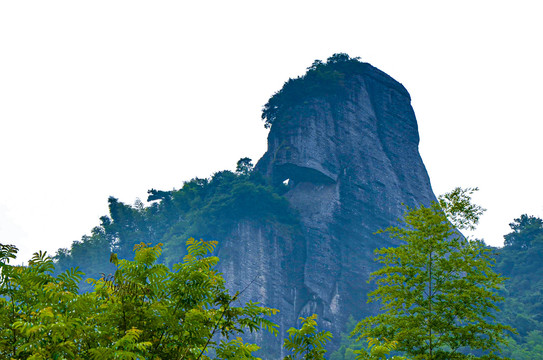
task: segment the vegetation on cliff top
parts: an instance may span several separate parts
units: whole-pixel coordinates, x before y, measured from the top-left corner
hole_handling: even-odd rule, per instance
[[[337,98],[345,94],[345,81],[348,76],[366,71],[371,65],[361,62],[358,57],[352,58],[347,54],[343,53],[338,53],[328,58],[326,62],[319,60],[315,60],[304,75],[294,79],[289,79],[278,92],[273,95],[264,106],[261,115],[265,127],[268,128],[279,118],[285,110],[293,106],[301,104],[308,99],[318,97],[323,97],[328,99]]]

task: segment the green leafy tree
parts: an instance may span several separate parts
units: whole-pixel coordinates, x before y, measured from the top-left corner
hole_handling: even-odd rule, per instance
[[[134,261],[119,260],[113,255],[112,262],[118,267],[112,278],[104,278],[94,281],[95,291],[103,303],[96,311],[93,328],[97,330],[97,346],[92,351],[96,359],[109,359],[117,353],[119,348],[147,359],[207,359],[207,350],[212,349],[219,354],[227,354],[243,351],[248,359],[255,358],[249,353],[259,348],[253,344],[245,344],[237,334],[264,328],[276,334],[276,325],[263,317],[274,314],[276,310],[262,307],[250,302],[242,306],[232,306],[239,294],[232,296],[226,291],[223,276],[214,269],[219,259],[210,255],[217,243],[191,239],[187,241],[187,253],[182,262],[174,265],[172,272],[164,265],[156,262],[161,252],[161,245],[151,246],[141,244],[137,246]],[[227,341],[235,335],[235,340]]]
[[[81,338],[85,336],[82,326],[82,318],[87,312],[78,300],[77,284],[81,278],[82,272],[72,269],[53,277],[54,263],[44,252],[35,253],[27,266],[15,266],[9,265],[9,260],[14,258],[19,249],[10,245],[1,245],[0,256],[1,281],[0,286],[0,359],[80,359],[78,352]]]
[[[530,332],[526,338],[526,341],[523,347],[527,348],[529,352],[532,356],[531,355],[531,360],[543,360],[543,333],[535,330]]]
[[[251,302],[238,306],[233,305],[240,294],[230,295],[226,289],[222,275],[215,270],[218,258],[210,255],[217,243],[191,239],[187,240],[187,255],[171,269],[157,262],[162,250],[161,245],[151,246],[143,243],[136,246],[134,260],[118,259],[114,253],[110,258],[116,269],[114,274],[91,281],[94,291],[82,294],[77,293],[82,273],[74,268],[55,276],[53,260],[44,253],[36,253],[27,266],[11,266],[9,260],[14,259],[17,249],[8,245],[0,245],[0,359],[87,359],[98,360],[121,359],[182,359],[186,360],[209,359],[210,350],[220,359],[257,359],[253,354],[259,346],[242,341],[241,334],[265,329],[277,335],[277,326],[267,319],[277,311]]]
[[[388,227],[384,232],[401,243],[399,247],[376,249],[377,260],[384,265],[381,269],[371,274],[371,280],[375,280],[378,288],[369,294],[369,301],[379,301],[382,305],[380,314],[363,320],[358,324],[353,333],[360,339],[374,338],[381,343],[393,342],[397,344],[396,349],[415,359],[500,359],[500,344],[505,342],[507,330],[513,332],[512,328],[494,322],[497,305],[503,299],[496,293],[505,280],[493,271],[494,258],[483,242],[466,238],[455,229],[469,229],[475,226],[483,209],[470,203],[470,195],[476,189],[456,190],[440,198],[440,203],[433,203],[430,207],[407,208],[401,227]]]
[[[529,332],[525,338],[523,343],[518,343],[514,340],[510,339],[507,344],[503,349],[504,354],[516,360],[543,360],[543,332],[536,330],[534,330]]]
[[[518,218],[514,219],[513,223],[509,224],[513,231],[510,233],[504,236],[504,245],[517,249],[527,249],[531,247],[536,243],[543,244],[543,220],[534,216],[528,216],[527,214],[523,214]]]
[[[302,324],[301,329],[291,328],[287,331],[289,335],[288,339],[284,339],[284,347],[288,350],[292,351],[294,355],[289,355],[284,358],[286,360],[294,360],[298,359],[311,360],[325,360],[324,355],[326,351],[324,347],[325,343],[332,338],[332,334],[328,331],[324,331],[318,332],[316,328],[317,324],[316,319],[318,315],[314,314],[306,318],[300,318]]]
[[[344,331],[340,333],[340,340],[338,349],[334,351],[330,354],[330,360],[355,360],[356,356],[355,350],[360,350],[364,347],[362,342],[356,342],[356,339],[350,335],[358,323],[351,314],[344,327]]]
[[[245,157],[246,158],[241,158],[237,163],[236,169],[236,173],[243,175],[248,175],[253,171],[254,167],[252,163],[252,159]]]
[[[350,334],[357,324],[357,323],[351,315],[346,324],[347,333],[341,333],[340,347],[330,355],[330,360],[354,360],[358,359],[369,360],[378,360],[390,358],[392,360],[408,360],[408,358],[396,355],[390,355],[397,349],[397,341],[386,341],[382,342],[378,339],[374,338],[367,338],[365,342],[361,341],[356,341]]]
[[[386,341],[386,339],[384,343],[375,338],[367,338],[368,345],[368,349],[363,349],[355,351],[356,354],[360,354],[355,359],[368,360],[385,360],[389,355],[392,351],[396,350],[398,343],[397,341]],[[389,359],[394,360],[408,360],[408,358],[401,356],[393,356]]]

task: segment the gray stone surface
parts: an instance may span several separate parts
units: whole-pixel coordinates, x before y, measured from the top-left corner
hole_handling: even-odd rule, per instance
[[[299,211],[302,225],[299,234],[272,224],[240,223],[220,251],[222,269],[230,287],[238,290],[247,287],[242,298],[256,300],[281,310],[280,314],[274,318],[281,326],[281,336],[290,326],[297,326],[298,317],[317,313],[320,328],[332,331],[337,342],[349,315],[359,318],[376,312],[375,305],[367,305],[368,275],[377,268],[372,257],[375,248],[391,245],[389,238],[373,234],[378,230],[396,224],[404,210],[403,205],[428,204],[435,199],[426,170],[418,152],[419,138],[417,124],[408,93],[402,85],[375,68],[371,67],[363,73],[345,77],[346,96],[333,100],[323,97],[310,99],[289,109],[272,125],[268,138],[268,149],[255,168],[278,183],[289,179],[289,190],[286,195],[292,206]],[[281,352],[281,338],[264,337],[266,348],[277,357]]]

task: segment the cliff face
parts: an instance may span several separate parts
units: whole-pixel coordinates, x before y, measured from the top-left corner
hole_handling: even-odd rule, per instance
[[[276,318],[283,332],[291,326],[297,326],[297,317],[318,313],[319,328],[332,331],[337,341],[349,315],[359,318],[377,310],[366,304],[369,273],[376,269],[373,259],[374,248],[391,245],[387,238],[373,234],[378,230],[393,225],[403,213],[404,205],[428,204],[435,199],[426,170],[418,152],[419,138],[417,124],[408,93],[402,85],[372,66],[365,64],[363,71],[342,74],[340,95],[330,96],[326,94],[308,97],[283,109],[272,124],[268,139],[268,149],[256,166],[256,170],[270,177],[276,183],[287,182],[289,189],[286,195],[292,207],[300,211],[301,229],[297,235],[269,225],[241,222],[219,253],[226,279],[233,289],[241,289],[252,281],[243,296],[282,310]],[[273,353],[278,354],[281,343],[279,339],[266,341]]]

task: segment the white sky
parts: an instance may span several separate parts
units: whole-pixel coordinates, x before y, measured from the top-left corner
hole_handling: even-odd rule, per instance
[[[501,245],[509,222],[523,213],[543,216],[542,156],[543,108],[543,23],[539,1],[276,1],[0,1],[0,243],[14,243],[21,249],[20,262],[39,249],[54,253],[58,247],[66,247],[99,224],[99,216],[107,214],[107,198],[111,195],[131,204],[138,197],[145,201],[148,188],[169,190],[196,176],[206,177],[219,170],[233,169],[238,159],[247,155],[256,161],[265,152],[267,132],[259,118],[262,105],[290,77],[300,76],[315,59],[325,59],[336,52],[346,52],[383,70],[403,84],[411,94],[421,137],[420,151],[437,195],[458,186],[480,186],[476,201],[488,209],[476,234],[492,245]]]

